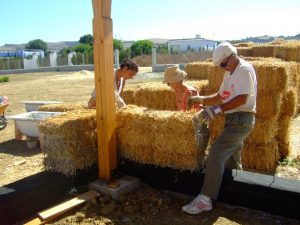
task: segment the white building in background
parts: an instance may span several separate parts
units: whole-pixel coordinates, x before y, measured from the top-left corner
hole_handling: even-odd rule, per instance
[[[178,52],[197,51],[197,52],[201,50],[213,51],[220,42],[221,41],[209,40],[205,39],[200,37],[200,35],[196,35],[196,38],[180,39],[172,39],[167,42],[168,46],[168,52],[171,53]]]
[[[40,67],[38,65],[38,57],[41,55],[33,53],[32,55],[31,53],[31,57],[27,57],[23,58],[24,65],[24,69],[32,69]]]
[[[57,66],[57,52],[53,51],[49,51],[48,53],[49,55],[50,67],[54,67]]]
[[[132,40],[128,40],[126,41],[121,41],[125,49],[132,47],[130,46],[135,42]]]
[[[76,52],[73,51],[69,53],[68,56],[68,65],[72,65],[71,66],[73,65],[72,61],[72,57],[77,54],[76,53]]]

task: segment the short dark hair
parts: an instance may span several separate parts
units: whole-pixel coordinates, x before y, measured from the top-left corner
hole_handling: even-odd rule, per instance
[[[138,68],[137,64],[132,61],[133,60],[128,59],[124,59],[122,63],[120,64],[120,68],[123,69],[125,67],[127,67],[127,69],[138,72]]]

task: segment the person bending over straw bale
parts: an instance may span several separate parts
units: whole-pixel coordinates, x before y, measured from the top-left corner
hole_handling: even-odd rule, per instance
[[[175,93],[176,100],[177,110],[182,111],[188,110],[187,101],[190,97],[195,96],[199,96],[199,93],[197,89],[191,86],[184,84],[183,81],[186,78],[187,74],[186,72],[180,69],[178,65],[177,65],[166,68],[166,70],[165,70],[163,83],[165,83],[173,89]],[[198,105],[197,108],[199,107]]]
[[[208,211],[212,209],[212,204],[211,199],[217,199],[224,171],[225,161],[228,167],[234,165],[238,168],[242,169],[241,162],[241,151],[243,146],[243,142],[254,127],[255,119],[257,88],[256,74],[252,65],[237,56],[237,49],[227,42],[223,42],[216,47],[213,53],[213,64],[222,68],[226,71],[220,88],[218,92],[210,96],[199,96],[191,97],[188,101],[188,105],[199,104],[203,104],[205,108],[196,113],[195,120],[203,121],[207,122],[213,119],[220,114],[224,113],[226,118],[223,132],[221,134],[213,144],[209,153],[206,164],[206,170],[203,184],[199,195],[190,203],[182,207],[183,212],[190,214],[198,214],[204,211]]]
[[[115,97],[116,103],[119,108],[120,108],[126,105],[120,95],[123,90],[126,80],[131,79],[135,76],[138,71],[138,67],[136,63],[135,63],[129,59],[124,59],[124,61],[120,64],[120,68],[114,71],[114,79]],[[92,92],[91,97],[88,102],[88,108],[95,108],[96,106],[96,96],[95,87]]]

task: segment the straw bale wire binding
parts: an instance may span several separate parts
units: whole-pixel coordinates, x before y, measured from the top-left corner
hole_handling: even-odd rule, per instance
[[[248,57],[253,56],[252,47],[237,47],[237,52],[239,56],[243,56]]]
[[[278,122],[280,129],[278,129],[278,132],[276,138],[278,142],[278,146],[279,150],[280,158],[283,158],[289,156],[291,152],[290,137],[290,131],[292,119],[290,115],[281,115],[278,121]]]
[[[116,113],[116,115],[118,126],[117,141],[119,150],[121,156],[142,163],[153,164],[157,166],[186,170],[195,170],[199,168],[195,165],[199,165],[201,160],[203,159],[206,146],[202,146],[201,150],[196,148],[195,131],[192,124],[192,118],[195,112],[165,111],[156,111],[145,108],[132,105],[128,105]],[[193,160],[185,160],[179,161],[185,156],[195,159]]]
[[[244,146],[242,153],[242,164],[244,169],[257,171],[266,172],[274,172],[277,166],[277,161],[279,160],[279,156],[278,147],[276,142],[273,142],[265,144],[259,144],[246,142],[245,141]]]
[[[41,147],[45,155],[44,163],[46,170],[56,171],[64,174],[68,176],[74,175],[77,169],[83,169],[88,167],[97,162],[97,139],[95,131],[96,127],[96,110],[91,110],[75,110],[67,112],[59,116],[50,118],[38,124],[38,128],[41,134],[40,136],[41,142]]]
[[[274,57],[284,59],[284,60],[300,62],[300,41],[286,41],[288,42],[284,42],[279,45],[276,45],[274,51]]]
[[[62,103],[60,104],[47,104],[43,105],[38,108],[38,111],[58,112],[65,112],[73,110],[80,110],[85,109],[87,108],[85,104],[81,103]]]

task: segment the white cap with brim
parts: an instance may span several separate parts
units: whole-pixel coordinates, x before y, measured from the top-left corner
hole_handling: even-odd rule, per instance
[[[233,54],[236,55],[237,53],[237,49],[228,42],[221,42],[216,48],[213,53],[213,62],[215,66],[220,66],[221,62],[226,58]]]
[[[185,79],[187,75],[187,73],[185,71],[181,70],[180,69],[178,65],[174,65],[176,66],[173,66],[166,68],[164,75],[164,78],[163,83],[176,83],[181,81]]]

